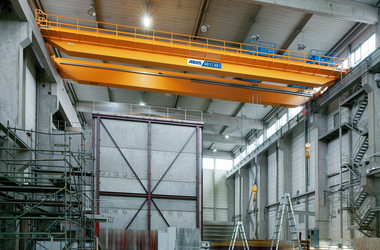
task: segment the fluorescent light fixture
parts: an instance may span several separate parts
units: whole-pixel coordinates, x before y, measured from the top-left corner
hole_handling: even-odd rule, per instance
[[[140,102],[139,106],[140,105],[141,106],[145,106],[145,103],[144,102]]]
[[[298,44],[298,45],[297,49],[300,50],[304,50],[306,47],[306,45],[302,44]]]
[[[209,30],[210,26],[211,25],[205,25],[201,26],[201,31],[203,32],[207,32]]]
[[[95,8],[93,4],[88,5],[90,6],[89,10],[87,11],[88,15],[92,16],[93,17],[97,16],[96,15],[96,13]]]
[[[150,16],[146,15],[143,17],[143,25],[147,28],[149,28],[151,25],[152,21]]]

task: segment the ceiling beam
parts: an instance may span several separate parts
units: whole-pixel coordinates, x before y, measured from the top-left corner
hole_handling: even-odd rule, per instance
[[[272,6],[276,6],[292,10],[297,11],[315,14],[321,16],[329,17],[342,20],[358,22],[371,24],[375,24],[379,21],[378,14],[378,8],[369,5],[357,3],[349,1],[333,0],[253,0],[253,2],[259,4]]]
[[[219,150],[215,152],[211,150],[205,149],[203,149],[203,157],[213,157],[221,159],[233,159],[231,152],[227,151],[219,151]]]
[[[205,17],[206,12],[209,2],[209,0],[202,0],[201,7],[198,13],[198,15],[197,22],[196,22],[193,34],[193,36],[199,36],[200,31],[203,21]]]
[[[222,135],[210,134],[203,133],[203,141],[208,142],[221,143],[225,144],[242,145],[246,145],[246,140],[245,138],[235,137],[231,137],[231,136],[227,138],[226,137]]]
[[[205,124],[211,124],[228,126],[237,127],[249,128],[262,129],[263,125],[262,121],[259,121],[251,119],[239,117],[234,117],[223,115],[219,115],[205,114],[204,112],[203,116],[203,120]]]
[[[223,115],[217,115],[205,114],[204,112],[203,117],[203,122],[206,124],[223,125],[227,126],[240,127],[246,127],[251,128],[262,129],[264,124],[260,121],[254,121],[251,119],[246,118],[234,117]],[[94,110],[94,103],[92,102],[76,102],[75,110],[77,111],[91,113],[97,110]],[[113,103],[102,102],[102,107],[103,109],[107,107],[108,104],[111,111]]]
[[[251,20],[249,27],[246,32],[245,36],[242,42],[243,43],[247,43],[249,39],[249,34],[250,34],[258,16],[262,9],[262,5],[259,5],[258,9],[257,10],[254,14]]]
[[[308,13],[304,15],[299,24],[295,29],[290,35],[284,44],[281,48],[283,50],[280,50],[278,54],[282,54],[289,48],[292,43],[296,38],[302,31],[302,30],[311,18],[314,15],[312,14]]]

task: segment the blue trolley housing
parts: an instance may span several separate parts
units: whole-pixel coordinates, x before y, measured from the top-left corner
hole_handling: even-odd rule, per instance
[[[259,56],[275,58],[277,44],[275,43],[253,40],[255,39],[250,39],[243,49],[247,50],[242,53],[253,55],[259,55]],[[235,80],[245,81],[255,83],[259,83],[259,81],[255,80],[239,78],[232,78]]]
[[[243,52],[251,55],[259,55],[259,56],[275,58],[277,44],[275,43],[267,42],[263,41],[259,41],[252,39],[250,39],[246,45],[245,44],[244,50],[248,50]]]
[[[308,59],[307,63],[320,65],[325,66],[335,67],[335,59],[333,59],[337,57],[337,54],[333,52],[324,51],[313,49],[308,53],[307,58]],[[328,64],[331,63],[333,64]]]

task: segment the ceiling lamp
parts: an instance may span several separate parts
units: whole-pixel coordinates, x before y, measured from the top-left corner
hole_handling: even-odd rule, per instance
[[[143,23],[144,27],[149,28],[151,25],[152,21],[150,16],[146,15],[143,19]]]
[[[256,41],[260,39],[258,38],[261,36],[257,35],[252,35],[251,37],[251,41],[252,40]]]
[[[229,137],[228,133],[226,136],[225,134],[225,138],[228,139]]]
[[[306,45],[302,44],[298,44],[298,48],[297,46],[298,50],[304,50],[306,47]]]
[[[211,25],[205,25],[201,26],[201,31],[203,32],[207,32],[209,30],[210,26]]]
[[[213,152],[217,152],[217,149],[215,148],[214,147]]]
[[[88,11],[87,12],[90,16],[95,17],[96,15],[96,13],[95,8],[93,4],[90,4],[90,7]]]

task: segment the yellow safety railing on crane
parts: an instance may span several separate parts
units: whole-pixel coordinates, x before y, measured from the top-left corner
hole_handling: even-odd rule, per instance
[[[309,54],[301,52],[269,48],[271,53],[263,52],[254,52],[263,46],[250,45],[250,50],[245,50],[246,44],[193,36],[121,25],[59,16],[47,14],[37,8],[36,13],[36,20],[44,37],[63,40],[75,41],[83,43],[102,45],[125,49],[130,49],[177,56],[187,57],[225,63],[256,67],[283,71],[297,73],[312,76],[325,77],[331,80],[339,78],[345,71],[342,66],[344,59],[326,56],[324,56],[329,63],[322,63],[308,59]]]

